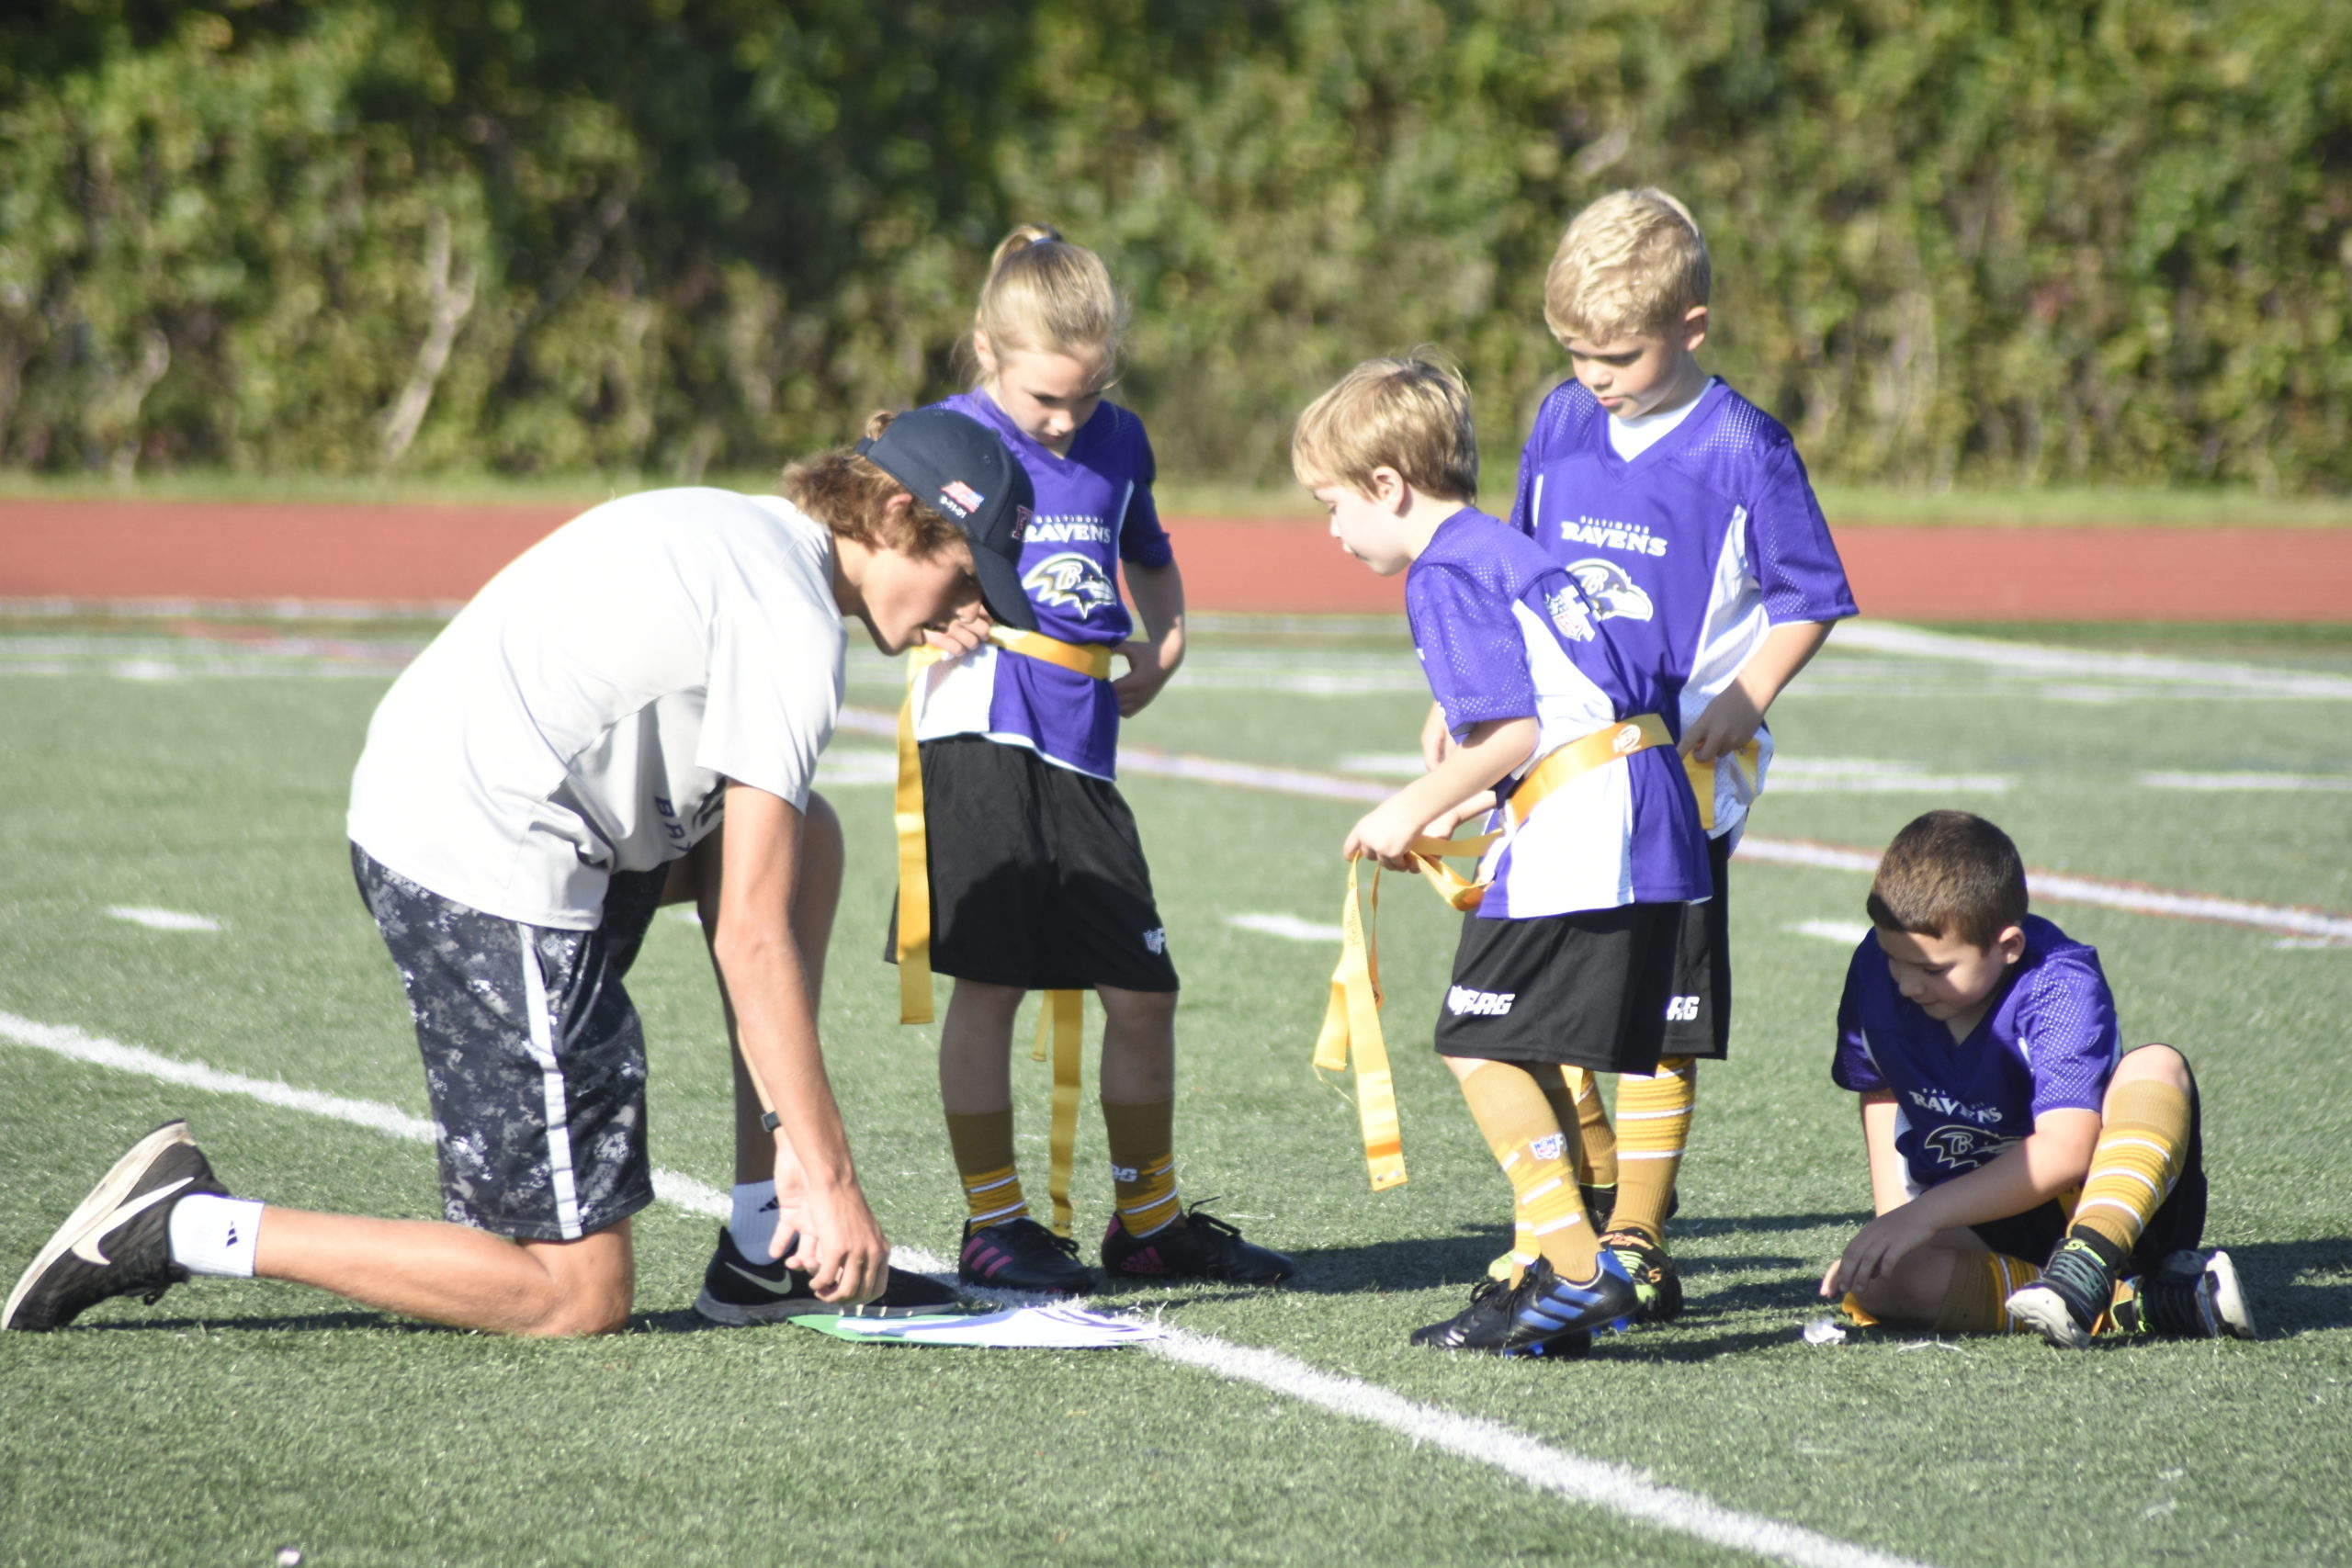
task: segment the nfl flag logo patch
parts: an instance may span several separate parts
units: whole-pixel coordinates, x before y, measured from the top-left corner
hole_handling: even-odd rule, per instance
[[[951,480],[943,486],[943,494],[963,507],[967,513],[977,512],[984,502],[985,498],[962,480]]]

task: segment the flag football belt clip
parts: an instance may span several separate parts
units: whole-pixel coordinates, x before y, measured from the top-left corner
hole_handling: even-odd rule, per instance
[[[1377,916],[1379,863],[1373,862],[1367,897],[1360,894],[1359,862],[1351,860],[1341,920],[1343,941],[1312,1064],[1317,1071],[1345,1071],[1352,1058],[1356,1082],[1356,1104],[1371,1188],[1376,1192],[1407,1181],[1392,1072],[1378,1014],[1383,1002],[1377,971]],[[1526,820],[1542,799],[1572,779],[1644,750],[1673,743],[1662,718],[1652,713],[1617,722],[1555,749],[1531,769],[1504,806],[1513,829]],[[1424,877],[1450,906],[1466,911],[1477,908],[1487,883],[1472,883],[1442,864],[1442,856],[1482,856],[1505,835],[1499,830],[1464,840],[1416,838],[1407,851]]]
[[[1504,804],[1510,828],[1463,840],[1416,838],[1407,851],[1430,886],[1453,908],[1466,912],[1476,909],[1484,899],[1487,880],[1473,882],[1443,864],[1444,858],[1482,858],[1512,829],[1524,823],[1543,799],[1575,778],[1647,749],[1674,744],[1662,718],[1652,713],[1613,723],[1552,750],[1531,768]],[[1701,797],[1702,819],[1712,815],[1704,806],[1713,796],[1712,769],[1706,794]]]
[[[927,669],[945,657],[939,649],[922,645],[910,652],[907,691],[899,715],[894,810],[899,863],[898,950],[902,1024],[928,1023],[935,1018],[930,954],[932,931],[926,817],[913,712],[916,685]],[[1050,1189],[1057,1235],[1069,1235],[1073,1217],[1069,1195],[1080,1084],[1083,993],[1072,990],[1045,992],[1034,1058],[1046,1061],[1050,1043],[1053,1079]],[[1102,682],[1112,678],[1112,652],[1106,644],[1073,644],[1035,633],[992,626],[987,640],[1003,651],[1045,661]]]

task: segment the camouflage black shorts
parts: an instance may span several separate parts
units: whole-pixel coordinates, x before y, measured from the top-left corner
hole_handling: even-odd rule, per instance
[[[602,926],[588,932],[529,926],[450,901],[399,875],[354,845],[351,858],[358,887],[397,965],[409,998],[435,1118],[445,1214],[450,1221],[519,1239],[568,1240],[608,1227],[650,1203],[653,1197],[646,1138],[645,1055],[641,1026],[622,982],[652,919],[664,879],[662,872],[616,874],[610,879]]]

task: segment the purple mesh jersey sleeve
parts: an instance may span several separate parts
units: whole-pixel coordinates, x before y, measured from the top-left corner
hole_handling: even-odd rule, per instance
[[[1783,439],[1759,464],[1747,513],[1750,555],[1768,615],[1772,624],[1832,621],[1859,613],[1840,558],[1794,443]]]
[[[2036,1115],[2056,1109],[2100,1110],[2119,1048],[2120,1034],[2112,997],[2088,949],[2077,947],[2054,953],[2027,977],[2016,1000],[2011,1028],[2032,1077],[2032,1112]]]
[[[1452,732],[1459,739],[1473,725],[1489,720],[1533,716],[1537,712],[1536,694],[1527,666],[1526,645],[1508,601],[1483,590],[1462,570],[1451,564],[1426,561],[1417,566],[1406,583],[1408,622],[1425,677]]]

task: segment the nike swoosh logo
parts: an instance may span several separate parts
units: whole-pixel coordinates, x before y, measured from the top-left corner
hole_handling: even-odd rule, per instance
[[[103,1238],[147,1209],[172,1197],[193,1181],[193,1177],[182,1179],[130,1200],[113,1210],[98,1225],[74,1243],[71,1248],[72,1254],[96,1266],[107,1267],[111,1262],[98,1247]]]
[[[729,1262],[727,1268],[735,1275],[760,1287],[775,1296],[781,1297],[801,1293],[788,1276],[781,1282]]]

